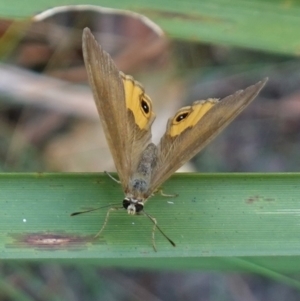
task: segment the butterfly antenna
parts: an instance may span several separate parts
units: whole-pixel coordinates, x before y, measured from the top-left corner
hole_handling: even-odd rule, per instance
[[[70,215],[71,216],[75,216],[81,214],[90,212],[95,211],[100,209],[109,207],[117,205],[119,205],[119,203],[117,204],[111,204],[95,208],[83,211],[75,212]]]
[[[154,250],[156,251],[155,239],[154,237],[155,229],[157,228],[162,235],[168,240],[173,247],[177,246],[176,245],[162,230],[158,225],[156,219],[149,214],[143,210],[143,213],[151,220],[154,225],[152,233],[152,242]]]

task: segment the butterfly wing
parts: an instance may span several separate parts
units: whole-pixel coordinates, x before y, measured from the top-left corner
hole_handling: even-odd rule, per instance
[[[225,128],[258,94],[265,84],[267,79],[263,80],[243,90],[241,90],[219,101],[216,99],[211,99],[204,101],[196,101],[192,106],[183,108],[178,111],[173,118],[170,118],[167,125],[167,129],[158,146],[158,157],[157,164],[153,173],[150,188],[147,194],[149,195],[186,162],[194,156]]]
[[[151,139],[151,125],[155,119],[155,115],[152,110],[152,104],[150,99],[144,92],[142,86],[131,77],[119,72],[109,54],[105,52],[97,42],[89,29],[85,28],[83,32],[83,55],[89,81],[92,88],[94,97],[98,111],[110,150],[121,182],[124,190],[127,187],[130,176],[136,169],[142,152]]]

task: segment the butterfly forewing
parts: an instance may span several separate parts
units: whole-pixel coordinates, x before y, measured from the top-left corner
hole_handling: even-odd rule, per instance
[[[174,117],[169,119],[166,132],[162,138],[158,146],[158,159],[157,164],[153,173],[151,184],[148,193],[149,195],[185,163],[193,157],[215,137],[219,133],[254,99],[265,84],[268,79],[265,79],[245,89],[237,92],[221,100],[214,105],[210,105],[209,110],[194,125],[195,116],[187,114],[180,122],[183,123],[182,132],[173,129],[176,125],[176,117],[179,121],[177,112]],[[177,132],[177,135],[173,134]]]
[[[131,77],[119,72],[109,54],[107,54],[97,42],[88,28],[83,31],[83,51],[84,59],[89,81],[93,91],[94,97],[98,111],[110,150],[112,154],[117,171],[123,187],[124,191],[127,189],[130,178],[136,169],[142,152],[150,142],[151,138],[151,131],[150,127],[156,115],[152,112],[152,104],[150,99],[144,92],[142,86]]]

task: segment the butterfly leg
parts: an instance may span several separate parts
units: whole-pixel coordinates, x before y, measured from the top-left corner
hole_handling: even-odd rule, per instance
[[[155,240],[155,231],[157,227],[157,221],[154,217],[153,219],[154,225],[153,224],[152,235],[152,245],[155,252],[157,252]]]
[[[100,230],[99,231],[95,236],[95,238],[96,238],[101,235],[102,232],[105,228],[107,224],[109,217],[109,216],[112,211],[114,211],[119,210],[124,208],[122,207],[111,207],[107,212],[104,222]]]
[[[157,193],[159,193],[161,196],[166,197],[176,197],[179,195],[177,194],[165,194],[161,188],[157,188],[159,189],[155,190],[153,194],[152,195],[152,196]]]
[[[152,236],[152,245],[155,252],[157,252],[155,240],[155,231],[157,227],[157,220],[153,217],[151,215],[147,214],[147,215],[153,223]]]
[[[151,220],[153,224],[152,237],[152,245],[155,252],[157,251],[155,241],[155,232],[157,228],[163,236],[171,243],[171,245],[175,247],[176,246],[174,242],[164,233],[158,225],[157,222],[156,218],[153,217],[149,214],[143,210],[143,213]]]
[[[121,181],[120,181],[115,178],[109,173],[106,171],[103,172],[108,176],[114,181],[119,184],[121,184]]]

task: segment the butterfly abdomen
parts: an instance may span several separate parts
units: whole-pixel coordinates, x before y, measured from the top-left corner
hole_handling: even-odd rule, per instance
[[[152,172],[156,165],[157,161],[157,147],[151,142],[142,153],[136,170],[133,174],[130,180],[128,189],[128,193],[137,199],[141,198],[145,198],[145,193],[149,190],[149,186],[151,181]]]

